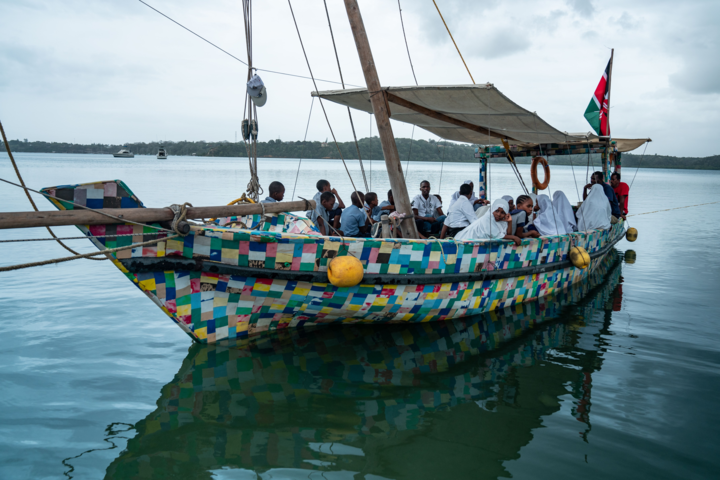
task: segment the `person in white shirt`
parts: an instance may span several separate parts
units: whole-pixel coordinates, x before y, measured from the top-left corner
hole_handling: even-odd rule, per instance
[[[451,206],[449,210],[443,226],[440,238],[442,239],[448,236],[453,237],[462,230],[476,220],[476,215],[470,200],[472,193],[472,187],[468,184],[464,184],[459,188],[460,196]]]
[[[474,209],[476,210],[484,205],[489,204],[487,200],[482,199],[478,199],[475,195],[474,191],[474,185],[472,180],[467,180],[462,184],[469,185],[471,189],[471,195],[469,200]],[[455,202],[461,195],[460,191],[456,191],[451,197],[449,208],[451,208]]]
[[[443,223],[446,218],[442,211],[442,206],[440,202],[434,195],[430,195],[430,184],[427,180],[423,180],[420,185],[421,194],[417,195],[412,201],[412,207],[415,218],[416,225],[420,234],[435,234],[439,232],[442,227]],[[440,216],[435,219],[434,215],[436,211]]]

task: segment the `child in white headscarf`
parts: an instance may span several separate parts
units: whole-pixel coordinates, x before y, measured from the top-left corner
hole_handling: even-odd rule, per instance
[[[509,203],[503,199],[499,199],[494,201],[491,207],[485,215],[475,221],[455,236],[455,240],[494,239],[505,239],[514,241],[516,245],[521,245],[521,240],[517,237],[510,234],[509,230],[510,226],[508,222],[512,221],[509,211]]]
[[[609,229],[611,225],[611,207],[607,197],[605,194],[602,186],[598,184],[594,184],[585,200],[577,211],[577,225],[579,231],[589,231],[595,229]]]
[[[552,203],[550,199],[547,195],[542,194],[537,197],[539,208],[539,210],[533,224],[535,228],[542,236],[564,234],[565,232],[559,224],[560,223],[556,217],[554,212]],[[558,226],[562,230],[558,232]]]
[[[558,229],[559,233],[572,233],[577,231],[577,225],[574,213],[572,209],[571,205],[564,192],[557,190],[553,196],[553,206],[558,223]],[[560,231],[561,227],[565,232]]]
[[[508,195],[504,195],[506,196],[502,196],[501,198],[507,201],[509,205],[510,211],[515,210],[514,200],[512,196]]]

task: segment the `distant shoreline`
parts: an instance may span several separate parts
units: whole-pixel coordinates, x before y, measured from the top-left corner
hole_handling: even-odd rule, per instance
[[[138,155],[155,155],[160,146],[164,146],[170,155],[205,157],[246,157],[247,153],[244,144],[224,141],[220,142],[191,141],[172,142],[128,143],[121,145],[89,144],[81,144],[19,140],[9,140],[11,152],[21,153],[113,154],[125,147]],[[397,138],[398,153],[402,161],[443,161],[457,163],[477,163],[474,153],[475,146],[441,141],[413,140],[406,138]],[[258,142],[258,158],[268,158],[339,159],[338,150],[333,142],[288,141],[270,140],[266,142]],[[720,155],[705,157],[680,157],[657,155],[646,155],[626,153],[622,155],[622,166],[629,167],[704,170],[720,170]],[[379,137],[358,139],[358,147],[352,142],[339,142],[338,145],[345,159],[357,161],[359,148],[361,157],[365,159],[383,159]],[[587,165],[587,155],[573,155],[571,156],[554,156],[549,160],[552,165]],[[530,164],[531,158],[517,158],[518,164]],[[492,159],[491,163],[504,163],[506,159]]]

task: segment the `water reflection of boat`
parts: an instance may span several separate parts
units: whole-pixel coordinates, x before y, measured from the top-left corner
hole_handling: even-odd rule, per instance
[[[155,411],[133,426],[137,434],[107,470],[108,478],[208,478],[227,469],[241,469],[278,474],[283,478],[307,477],[312,471],[341,474],[338,478],[352,478],[357,472],[390,478],[439,478],[451,471],[454,478],[493,478],[506,475],[502,462],[519,457],[519,449],[530,442],[543,417],[557,412],[568,385],[573,385],[574,415],[589,427],[591,373],[600,368],[602,360],[597,333],[608,327],[609,315],[593,322],[596,311],[614,308],[612,296],[621,277],[615,250],[591,275],[591,282],[555,296],[474,317],[440,323],[383,327],[356,325],[308,332],[284,331],[268,336],[211,345],[193,345],[175,378],[163,388]]]

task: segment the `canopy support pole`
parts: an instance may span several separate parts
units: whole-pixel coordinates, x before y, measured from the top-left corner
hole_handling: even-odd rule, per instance
[[[403,174],[400,160],[390,121],[390,115],[387,96],[383,93],[360,11],[356,0],[344,0],[349,21],[362,67],[378,129],[391,187],[396,205],[396,211],[406,214],[407,218],[412,218],[413,213]],[[420,238],[414,221],[406,221],[401,223],[401,228],[404,238]]]
[[[480,165],[479,171],[478,192],[478,198],[480,199],[487,200],[488,186],[487,167],[488,157],[484,153],[479,157]]]

